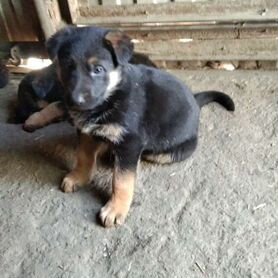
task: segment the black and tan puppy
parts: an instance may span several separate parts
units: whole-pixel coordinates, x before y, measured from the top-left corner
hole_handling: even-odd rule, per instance
[[[18,89],[18,99],[16,111],[14,119],[16,123],[23,123],[23,128],[25,131],[32,132],[49,124],[67,118],[66,110],[64,108],[64,95],[63,88],[58,78],[56,68],[56,64],[55,62],[44,69],[32,71],[25,76],[20,83]],[[145,55],[140,53],[134,53],[129,63],[136,64],[142,64],[153,67],[156,67],[154,63]],[[1,87],[1,80],[0,85]]]
[[[194,96],[188,87],[169,73],[153,68],[141,65],[133,65],[128,63],[133,52],[133,45],[128,37],[122,32],[90,27],[68,28],[58,31],[46,44],[51,54],[56,56],[59,65],[58,74],[65,90],[67,107],[76,127],[80,132],[80,142],[77,157],[77,166],[63,179],[62,188],[65,192],[73,192],[79,187],[90,182],[95,171],[97,158],[108,149],[112,150],[115,157],[113,179],[113,191],[110,201],[100,210],[100,218],[104,226],[108,227],[123,223],[127,215],[132,202],[137,166],[140,158],[159,163],[169,163],[181,161],[189,157],[195,150],[197,142],[200,108],[207,103],[214,101],[218,102],[230,111],[234,111],[234,103],[230,97],[222,93],[213,91],[200,93]]]

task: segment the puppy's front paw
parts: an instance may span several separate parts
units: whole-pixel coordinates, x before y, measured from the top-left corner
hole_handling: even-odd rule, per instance
[[[100,214],[100,219],[104,227],[112,227],[116,225],[122,225],[124,222],[129,210],[129,206],[124,205],[126,204],[121,204],[117,202],[111,200],[107,202],[107,204],[101,209]]]
[[[61,187],[60,187],[63,192],[68,193],[76,191],[77,187],[77,184],[74,178],[70,176],[66,176],[66,178],[65,176],[62,182]]]
[[[40,124],[41,120],[40,117],[41,117],[39,112],[35,112],[37,113],[32,114],[25,122],[23,126],[23,130],[27,131],[28,132],[33,132],[38,129],[41,128],[41,122]]]
[[[41,128],[33,125],[29,125],[25,123],[24,123],[22,127],[23,130],[27,132],[33,132],[38,129]]]

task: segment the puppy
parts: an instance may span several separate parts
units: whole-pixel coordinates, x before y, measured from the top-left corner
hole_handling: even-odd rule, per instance
[[[51,123],[63,120],[67,117],[66,110],[64,109],[63,88],[58,78],[56,71],[56,62],[47,67],[40,70],[33,71],[27,74],[20,83],[18,89],[18,102],[15,115],[15,123],[24,123],[22,128],[26,131],[31,132],[43,127]],[[130,63],[137,64],[144,64],[153,67],[157,67],[146,55],[138,53],[134,53],[130,60]]]
[[[42,127],[52,122],[64,119],[66,114],[63,103],[63,97],[64,95],[62,86],[58,79],[56,71],[56,65],[54,63],[43,69],[32,71],[25,76],[20,83],[18,89],[18,102],[15,115],[15,123],[24,123],[23,129],[30,132]]]
[[[101,223],[107,228],[124,222],[132,202],[135,182],[137,165],[141,158],[151,162],[160,163],[170,163],[182,161],[189,157],[195,150],[197,143],[200,108],[209,102],[216,101],[230,111],[234,111],[234,103],[230,97],[220,92],[212,91],[200,93],[194,96],[188,87],[172,75],[164,71],[142,65],[133,65],[128,62],[132,56],[133,50],[133,45],[129,37],[122,32],[92,27],[77,28],[69,27],[60,31],[48,40],[47,45],[49,52],[56,56],[58,63],[58,75],[64,87],[66,106],[75,126],[80,134],[80,141],[77,153],[77,163],[75,167],[63,180],[61,187],[64,192],[72,192],[91,181],[97,165],[97,159],[107,151],[112,150],[114,157],[114,166],[112,186],[112,195],[110,199],[100,212]]]

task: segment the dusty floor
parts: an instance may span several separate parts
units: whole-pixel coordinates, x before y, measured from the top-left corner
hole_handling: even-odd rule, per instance
[[[212,72],[177,72],[196,91],[211,88],[220,89],[231,95],[236,103],[236,111],[233,115],[214,103],[202,109],[199,146],[192,158],[182,163],[168,166],[141,165],[133,206],[125,225],[115,229],[106,230],[97,223],[95,216],[107,198],[107,191],[101,186],[110,175],[110,171],[99,174],[95,179],[95,185],[81,190],[73,194],[64,194],[58,188],[72,152],[68,151],[65,159],[64,149],[72,150],[75,140],[75,133],[69,125],[62,123],[53,125],[32,134],[21,131],[20,126],[6,124],[6,107],[15,93],[18,77],[4,90],[0,90],[0,208],[0,262],[1,278],[60,277],[81,278],[130,277],[227,278],[231,277],[266,278],[278,277],[278,159],[277,155],[278,123],[278,91],[277,72],[224,72],[216,71]]]

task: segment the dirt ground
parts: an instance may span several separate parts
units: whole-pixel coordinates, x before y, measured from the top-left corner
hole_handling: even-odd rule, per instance
[[[106,230],[98,224],[96,216],[109,194],[111,170],[103,170],[97,174],[93,184],[73,194],[64,194],[57,187],[70,165],[76,138],[74,130],[66,123],[55,124],[31,134],[21,131],[21,126],[4,123],[7,119],[7,108],[14,97],[19,78],[15,76],[7,88],[0,90],[0,155],[0,262],[1,278],[57,278],[90,278],[123,277],[218,278],[242,277],[255,278],[278,278],[278,159],[277,155],[278,123],[278,91],[277,72],[249,71],[223,72],[219,71],[187,72],[174,72],[196,91],[207,89],[217,89],[225,91],[235,99],[236,113],[229,113],[215,103],[202,109],[199,146],[193,156],[185,162],[166,166],[141,164],[132,208],[124,226]]]

